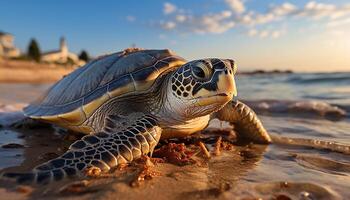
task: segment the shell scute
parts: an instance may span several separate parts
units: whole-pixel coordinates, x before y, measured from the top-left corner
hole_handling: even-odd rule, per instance
[[[108,85],[104,85],[106,86],[101,87],[90,93],[86,96],[83,99],[83,103],[84,105],[89,103],[104,95],[105,94],[107,94]]]
[[[63,105],[67,103],[83,97],[90,92],[95,90],[107,71],[118,58],[115,54],[113,54],[103,58],[99,60],[93,61],[84,66],[79,69],[80,73],[72,79],[70,74],[64,78],[68,80],[63,79],[60,81],[58,83],[48,95],[43,104],[44,105]]]

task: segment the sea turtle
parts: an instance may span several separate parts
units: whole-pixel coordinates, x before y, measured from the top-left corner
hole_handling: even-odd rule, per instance
[[[14,178],[19,182],[47,183],[53,180],[60,180],[65,177],[80,174],[89,167],[96,167],[106,172],[119,164],[129,162],[148,153],[152,154],[153,150],[160,139],[186,136],[206,128],[210,120],[215,118],[235,124],[240,137],[247,138],[254,142],[269,143],[271,139],[254,112],[246,105],[232,99],[236,94],[234,75],[237,69],[235,61],[228,59],[211,58],[195,60],[188,62],[169,50],[148,50],[132,48],[95,59],[66,76],[51,87],[41,98],[24,109],[25,115],[31,118],[61,126],[68,129],[88,134],[72,144],[66,153],[57,158],[36,167],[30,173],[5,173],[3,177]]]

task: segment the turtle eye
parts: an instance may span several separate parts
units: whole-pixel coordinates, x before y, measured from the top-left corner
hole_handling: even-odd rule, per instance
[[[193,74],[195,78],[200,79],[204,79],[209,78],[210,74],[210,69],[203,63],[196,63],[196,64],[192,66],[192,74]]]

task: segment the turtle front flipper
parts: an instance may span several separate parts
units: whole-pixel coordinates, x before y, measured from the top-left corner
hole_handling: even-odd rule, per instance
[[[238,137],[247,139],[253,142],[266,144],[272,142],[271,138],[259,119],[253,110],[243,103],[237,100],[233,100],[224,106],[221,110],[216,113],[216,117],[220,120],[229,122],[233,124],[235,128],[238,133]]]
[[[66,177],[70,177],[83,174],[82,172],[91,167],[96,167],[105,172],[120,164],[129,162],[146,154],[152,153],[160,138],[161,130],[157,125],[157,121],[153,116],[140,113],[133,113],[127,116],[108,116],[105,121],[105,125],[102,131],[92,135],[85,136],[71,145],[68,151],[59,157],[34,168],[32,172],[26,173],[5,173],[2,177],[15,179],[19,183],[32,183],[45,184],[54,180],[58,181]]]

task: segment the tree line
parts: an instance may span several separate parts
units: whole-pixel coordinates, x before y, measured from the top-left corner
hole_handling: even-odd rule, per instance
[[[26,55],[28,58],[37,62],[40,62],[41,58],[41,51],[37,41],[33,38],[30,41],[28,46]],[[85,60],[83,61],[88,62],[90,59],[90,57],[86,50],[82,50],[78,56],[80,60]]]

